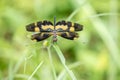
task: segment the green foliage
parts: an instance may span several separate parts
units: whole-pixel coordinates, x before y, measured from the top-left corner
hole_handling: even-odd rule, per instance
[[[119,37],[120,31],[120,0],[99,0],[101,1],[95,0],[0,0],[0,80],[57,80],[112,80],[120,80],[120,65],[119,61],[120,57],[120,35]],[[41,42],[35,42],[30,40],[31,33],[30,33],[25,30],[25,26],[30,23],[47,19],[53,22],[54,15],[57,21],[64,19],[66,20],[79,23],[84,25],[84,31],[79,32],[79,36],[78,40],[72,41],[68,40],[58,37],[58,41],[55,45],[51,42],[52,38]]]

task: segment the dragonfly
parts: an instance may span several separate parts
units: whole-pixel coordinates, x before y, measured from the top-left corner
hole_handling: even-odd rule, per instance
[[[51,36],[53,36],[52,39],[53,42],[57,42],[58,38],[57,40],[57,36],[60,36],[66,39],[70,40],[74,40],[78,38],[79,36],[77,32],[80,31],[84,30],[83,29],[83,25],[76,23],[75,23],[68,21],[63,20],[56,22],[56,18],[54,18],[54,23],[53,23],[50,21],[46,20],[40,21],[26,25],[26,30],[30,32],[36,32],[36,33],[31,35],[31,40],[36,40],[37,42],[42,41],[50,37]]]

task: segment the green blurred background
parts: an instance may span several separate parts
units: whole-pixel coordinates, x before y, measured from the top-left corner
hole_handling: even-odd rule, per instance
[[[53,22],[54,15],[55,16],[57,21],[62,20],[70,21],[79,23],[80,24],[84,25],[84,30],[80,32],[79,33],[80,38],[74,41],[67,40],[60,37],[58,37],[58,41],[57,43],[63,53],[64,56],[66,60],[66,65],[71,66],[73,67],[71,69],[78,80],[120,80],[120,50],[119,52],[120,46],[120,0],[64,0],[0,0],[0,80],[27,80],[39,64],[43,61],[42,65],[37,71],[32,78],[32,80],[54,80],[53,77],[52,71],[50,66],[50,62],[47,50],[44,47],[43,42],[45,41],[39,42],[37,43],[30,40],[30,36],[32,33],[27,32],[25,28],[26,25],[37,21],[48,20],[49,20]],[[64,68],[60,61],[58,56],[53,48],[51,49],[52,55],[52,57],[57,76],[59,76],[61,72],[62,72]],[[64,79],[60,79],[63,80],[71,80],[69,76],[67,74]],[[51,38],[47,40],[50,42]]]

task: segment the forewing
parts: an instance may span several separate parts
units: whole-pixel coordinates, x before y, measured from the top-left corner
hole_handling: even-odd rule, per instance
[[[59,32],[72,32],[79,31],[83,30],[83,26],[77,23],[67,22],[63,20],[58,22],[57,22],[55,26],[56,31]]]
[[[45,21],[41,21],[34,23],[32,23],[26,26],[26,30],[32,32],[51,32],[55,29],[54,28],[53,24],[49,21],[43,20]]]
[[[83,25],[77,23],[67,22],[67,26],[69,27],[69,32],[82,31],[83,29]]]
[[[62,20],[62,21],[57,22],[55,26],[55,30],[58,32],[68,32],[68,27],[66,21]]]

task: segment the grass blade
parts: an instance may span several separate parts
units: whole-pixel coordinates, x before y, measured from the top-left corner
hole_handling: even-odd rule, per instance
[[[47,49],[48,51],[50,62],[53,73],[54,79],[56,80],[57,76],[56,77],[56,72],[54,67],[52,58],[50,49],[51,47],[50,45]]]
[[[55,43],[53,46],[57,53],[62,63],[65,68],[65,69],[71,78],[73,80],[77,80],[73,72],[67,67],[65,63],[65,59],[61,51],[57,45]]]
[[[33,72],[28,79],[29,80],[31,80],[33,76],[41,66],[43,64],[43,60],[36,68]]]

